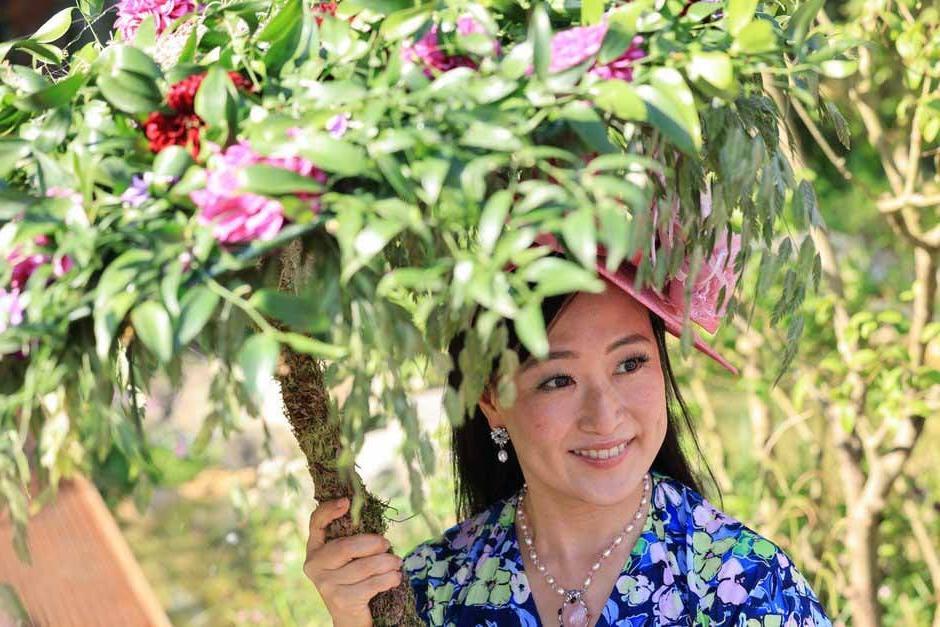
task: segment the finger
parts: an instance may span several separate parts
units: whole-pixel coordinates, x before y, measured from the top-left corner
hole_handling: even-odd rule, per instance
[[[315,569],[332,570],[339,569],[355,559],[384,553],[390,548],[390,544],[383,536],[376,534],[358,534],[332,540],[315,550],[313,554],[308,556],[310,560],[316,562]]]
[[[362,604],[366,604],[372,597],[381,592],[395,588],[401,583],[403,575],[402,571],[394,571],[374,576],[358,583],[345,586],[338,586],[341,595],[348,595],[348,598],[356,600],[355,602]]]
[[[345,514],[350,502],[347,498],[342,498],[320,503],[311,514],[309,524],[309,536],[307,546],[308,553],[312,550],[322,546],[325,542],[325,529],[331,522]]]
[[[356,559],[342,567],[330,572],[331,579],[335,584],[346,585],[358,583],[377,575],[400,571],[403,562],[401,558],[391,553],[382,553],[377,555]]]

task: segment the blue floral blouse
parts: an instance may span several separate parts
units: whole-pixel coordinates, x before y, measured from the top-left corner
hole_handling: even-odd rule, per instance
[[[782,549],[711,505],[703,496],[671,478],[653,472],[652,502],[642,533],[626,562],[597,623],[597,627],[633,627],[657,625],[767,627],[795,627],[832,626],[812,589]],[[429,625],[464,627],[540,626],[541,622],[527,582],[514,524],[518,493],[445,531],[440,538],[420,544],[404,558],[404,569],[414,590],[420,615]]]

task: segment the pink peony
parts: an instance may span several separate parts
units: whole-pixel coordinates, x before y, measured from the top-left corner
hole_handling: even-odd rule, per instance
[[[118,7],[118,16],[115,22],[115,27],[121,34],[124,41],[129,41],[133,39],[142,21],[148,16],[153,16],[157,34],[161,33],[176,19],[195,10],[196,6],[194,0],[120,0]]]
[[[569,69],[586,61],[599,52],[608,29],[606,17],[600,24],[572,28],[556,33],[552,38],[549,72],[554,73]],[[600,65],[595,62],[588,72],[605,80],[614,78],[628,81],[632,81],[632,62],[645,56],[645,52],[640,47],[644,40],[637,34],[633,39],[628,49],[618,58],[606,64]]]
[[[212,227],[214,236],[223,244],[236,244],[259,240],[272,239],[281,229],[285,221],[283,205],[277,200],[256,194],[238,191],[241,185],[240,173],[245,167],[256,164],[266,164],[290,170],[326,183],[327,175],[303,157],[264,157],[254,152],[246,142],[239,142],[214,157],[209,167],[206,188],[191,193],[191,198],[200,210],[198,219],[201,224]],[[300,198],[309,199],[312,212],[319,210],[319,200],[316,195],[304,194]]]

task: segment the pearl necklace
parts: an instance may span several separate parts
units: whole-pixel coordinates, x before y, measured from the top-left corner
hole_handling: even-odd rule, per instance
[[[524,543],[528,547],[530,559],[538,571],[542,573],[552,590],[564,598],[564,603],[558,611],[559,625],[566,627],[579,627],[589,625],[592,617],[584,600],[584,594],[593,581],[593,575],[600,567],[603,560],[611,555],[613,549],[622,543],[625,536],[631,532],[642,516],[642,510],[649,500],[650,488],[650,477],[648,473],[643,476],[643,495],[635,513],[619,534],[602,553],[600,558],[592,565],[580,588],[567,589],[556,585],[556,579],[549,573],[539,559],[526,520],[523,505],[528,485],[524,483],[518,500],[517,513]]]

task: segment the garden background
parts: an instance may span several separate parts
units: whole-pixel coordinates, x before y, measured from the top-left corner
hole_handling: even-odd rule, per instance
[[[818,293],[807,295],[803,343],[792,367],[776,387],[771,385],[785,336],[766,331],[758,314],[750,328],[738,321],[720,331],[719,343],[733,348],[732,361],[743,367],[738,381],[699,359],[679,364],[677,375],[693,411],[727,511],[782,545],[801,567],[837,624],[940,626],[940,472],[934,458],[940,435],[936,409],[940,394],[940,335],[936,267],[940,253],[940,14],[932,1],[827,1],[819,18],[822,27],[867,41],[857,52],[858,63],[834,71],[822,89],[835,105],[814,112],[795,102],[782,103],[807,173],[815,180],[818,206],[829,233],[812,232],[826,274]],[[190,454],[210,382],[206,364],[193,354],[180,391],[156,384],[147,405],[146,426],[163,471],[152,501],[141,510],[135,505],[136,488],[118,454],[108,457],[93,476],[174,625],[258,625],[329,624],[315,589],[302,573],[307,518],[316,503],[304,460],[278,406],[266,407],[263,421],[245,418],[242,433],[224,442],[218,440],[198,459]],[[386,431],[369,436],[358,466],[371,491],[392,502],[399,514],[388,535],[400,554],[454,522],[450,479],[445,471],[427,479],[428,512],[412,515],[396,447],[401,433]],[[0,41],[29,33],[71,0],[4,0],[0,10]],[[417,399],[421,418],[431,427],[439,424],[439,468],[446,469],[446,424],[440,419],[442,372]],[[767,312],[780,294],[766,293]],[[77,40],[89,34],[76,31],[69,35]]]

